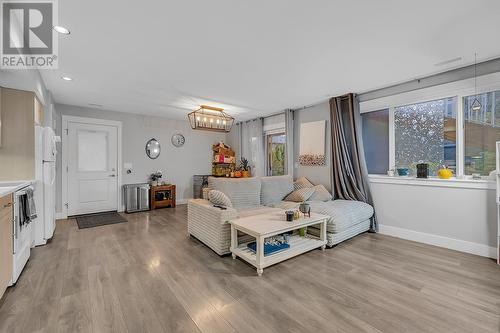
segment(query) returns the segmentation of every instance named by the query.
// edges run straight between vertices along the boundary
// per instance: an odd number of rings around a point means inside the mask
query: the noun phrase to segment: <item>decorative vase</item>
[[[397,168],[398,177],[399,176],[409,176],[409,169],[407,168]]]
[[[299,211],[303,213],[304,215],[308,214],[310,218],[310,207],[309,203],[303,202],[299,205]]]
[[[453,175],[453,174],[452,170],[451,170],[445,166],[442,167],[444,168],[439,169],[437,173],[438,177],[441,179],[448,179],[452,177]]]
[[[417,171],[417,178],[428,178],[428,172],[429,166],[427,163],[423,163],[423,162],[416,165]]]

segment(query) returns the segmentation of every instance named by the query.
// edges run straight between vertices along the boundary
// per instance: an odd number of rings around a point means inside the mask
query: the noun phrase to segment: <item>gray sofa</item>
[[[213,206],[207,199],[193,199],[188,201],[188,233],[201,241],[220,255],[230,253],[230,220],[240,217],[297,208],[299,203],[282,200],[293,190],[293,179],[289,176],[275,176],[233,179],[209,177],[209,189],[219,190],[227,195],[230,199],[233,207],[222,210]],[[329,201],[308,201],[311,207],[311,211],[330,216],[327,226],[327,246],[332,246],[352,237],[369,230],[371,218],[374,212],[371,206],[363,202],[340,200]],[[318,230],[309,226],[308,233],[315,235],[320,235]]]

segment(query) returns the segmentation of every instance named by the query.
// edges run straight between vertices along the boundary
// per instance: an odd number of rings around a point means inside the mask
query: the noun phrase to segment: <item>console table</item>
[[[153,210],[159,208],[170,207],[175,208],[176,204],[176,185],[165,185],[151,186],[150,191],[150,209]]]

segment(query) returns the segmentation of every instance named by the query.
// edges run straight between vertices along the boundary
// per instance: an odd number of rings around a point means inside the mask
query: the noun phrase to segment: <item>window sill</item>
[[[474,189],[488,189],[495,190],[495,181],[486,179],[477,180],[469,179],[458,179],[454,177],[450,179],[429,178],[425,179],[412,177],[406,177],[396,176],[392,177],[385,175],[369,175],[370,183],[377,183],[388,184],[403,185],[420,186],[443,187],[457,188]]]

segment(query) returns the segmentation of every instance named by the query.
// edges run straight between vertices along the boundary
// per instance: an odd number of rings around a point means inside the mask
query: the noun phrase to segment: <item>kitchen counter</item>
[[[10,194],[24,187],[34,184],[34,181],[28,180],[26,181],[0,181],[0,197],[2,197]]]

